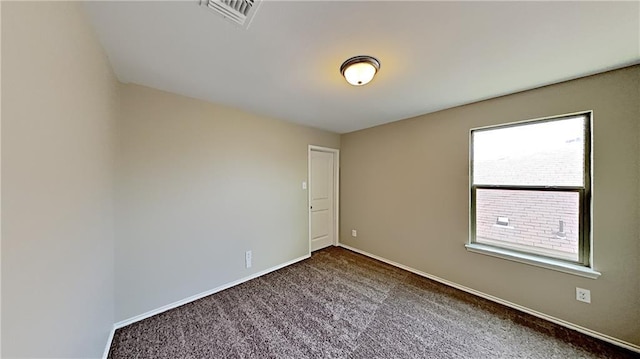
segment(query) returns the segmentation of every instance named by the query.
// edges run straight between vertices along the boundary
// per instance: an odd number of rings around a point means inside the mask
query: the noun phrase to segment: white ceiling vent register
[[[206,6],[210,9],[220,14],[226,18],[246,28],[250,25],[252,19],[260,4],[261,0],[200,0],[200,4]]]

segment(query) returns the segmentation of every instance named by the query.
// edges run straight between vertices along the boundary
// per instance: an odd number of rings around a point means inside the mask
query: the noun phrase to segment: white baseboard
[[[102,359],[107,359],[111,346],[114,336],[116,328],[115,325],[114,325],[111,330],[109,335],[108,338],[105,349],[103,354]]]
[[[303,260],[309,258],[310,254],[306,255],[281,264],[253,274],[249,276],[240,279],[200,293],[189,297],[166,305],[139,315],[121,321],[114,324],[114,329],[118,329],[150,317],[175,308],[213,294],[224,290],[269,273]]]
[[[463,291],[515,309],[579,332],[610,343],[635,352],[640,353],[640,346],[621,340],[563,320],[534,310],[502,299],[473,289],[447,280],[415,269],[399,263],[394,262],[384,258],[344,244],[339,243],[338,246],[405,270]]]

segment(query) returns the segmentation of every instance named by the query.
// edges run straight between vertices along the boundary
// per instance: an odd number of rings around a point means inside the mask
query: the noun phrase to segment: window
[[[469,249],[475,251],[521,261],[531,264],[541,263],[548,267],[569,268],[568,272],[595,272],[590,269],[591,167],[591,112],[575,114],[476,129],[471,130],[470,167],[470,192],[471,198],[470,221],[471,227]]]

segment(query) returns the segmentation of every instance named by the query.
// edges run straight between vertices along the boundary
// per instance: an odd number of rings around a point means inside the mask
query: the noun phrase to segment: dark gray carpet
[[[633,353],[570,330],[440,284],[344,249],[331,247],[314,253],[311,258],[269,274],[118,330],[115,335],[108,358],[389,358],[638,358]]]

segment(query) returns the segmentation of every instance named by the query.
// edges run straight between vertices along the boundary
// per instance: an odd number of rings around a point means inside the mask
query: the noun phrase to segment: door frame
[[[333,173],[334,189],[334,198],[333,225],[334,236],[332,244],[335,246],[339,244],[339,190],[340,150],[338,149],[331,148],[314,145],[308,145],[308,168],[307,179],[308,185],[307,189],[308,195],[308,201],[307,205],[308,215],[308,251],[311,255],[311,243],[312,239],[311,228],[311,189],[312,185],[311,178],[311,152],[314,151],[329,153],[333,155],[333,160],[334,169]]]

